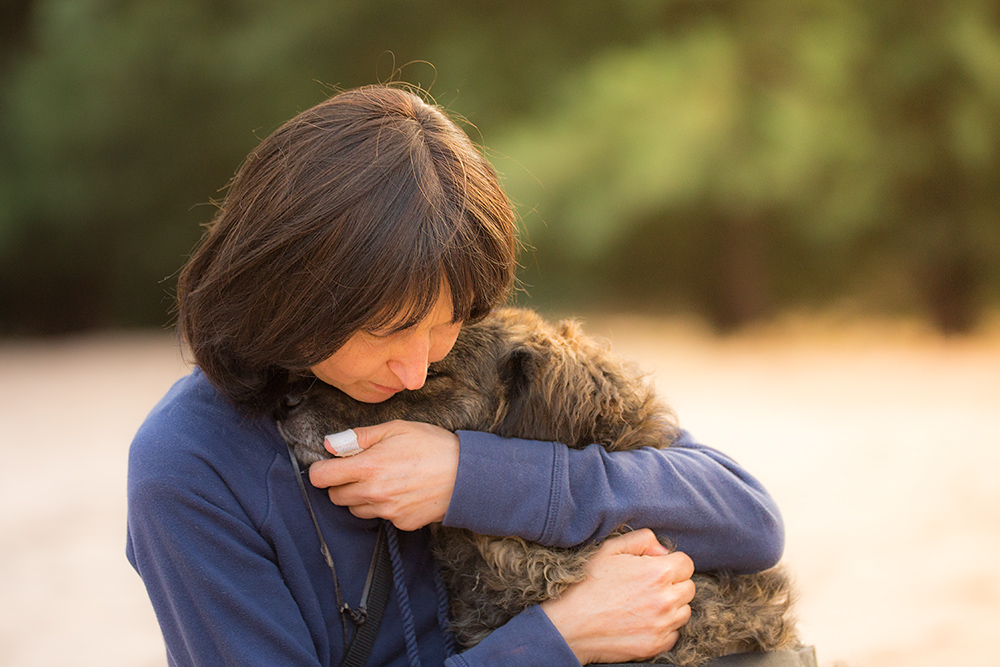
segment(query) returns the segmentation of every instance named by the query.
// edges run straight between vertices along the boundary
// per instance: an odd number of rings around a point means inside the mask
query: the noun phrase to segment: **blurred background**
[[[485,145],[522,217],[528,245],[522,279],[533,303],[695,314],[719,331],[730,331],[796,308],[916,316],[945,333],[970,333],[1000,301],[1000,6],[991,0],[903,1],[806,0],[470,1],[297,0],[280,4],[247,0],[4,0],[0,38],[0,332],[10,335],[168,324],[174,276],[245,155],[278,124],[341,88],[394,79],[420,85],[446,108],[464,118],[474,140]]]
[[[519,300],[547,312],[584,314],[587,327],[654,374],[661,393],[696,437],[731,454],[764,482],[784,510],[787,535],[786,561],[799,580],[801,628],[825,666],[896,667],[999,664],[993,638],[1000,623],[1000,445],[1000,6],[993,0],[756,0],[508,0],[504,2],[425,0],[1,0],[0,5],[0,425],[0,664],[21,667],[56,664],[164,666],[163,644],[141,583],[123,557],[127,444],[151,406],[188,367],[171,332],[175,277],[245,155],[280,123],[344,87],[401,80],[425,88],[486,149],[519,213],[526,243]]]

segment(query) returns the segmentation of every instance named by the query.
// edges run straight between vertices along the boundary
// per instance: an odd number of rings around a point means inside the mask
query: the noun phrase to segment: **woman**
[[[379,86],[343,92],[290,120],[261,143],[241,167],[209,232],[180,275],[179,329],[197,365],[153,410],[132,442],[129,470],[128,558],[142,577],[159,619],[171,665],[339,665],[354,627],[337,606],[331,577],[273,417],[286,395],[306,382],[326,381],[361,401],[376,402],[423,385],[428,364],[447,355],[463,322],[476,321],[506,299],[512,286],[517,246],[514,217],[494,172],[465,135],[440,110],[397,88]],[[309,471],[308,495],[335,563],[342,599],[354,606],[362,595],[381,517],[395,525],[394,594],[387,605],[369,665],[571,665],[645,658],[670,648],[689,613],[692,567],[758,571],[778,561],[783,544],[781,518],[766,491],[730,459],[685,437],[674,448],[609,454],[476,433],[450,433],[426,424],[397,422],[359,430],[362,455],[317,463]],[[679,547],[669,556],[648,529],[606,541],[584,580],[557,599],[526,610],[474,648],[455,655],[446,632],[446,602],[430,554],[427,524],[437,521],[487,534],[517,535],[551,545],[571,545],[605,537],[619,524],[649,528]]]

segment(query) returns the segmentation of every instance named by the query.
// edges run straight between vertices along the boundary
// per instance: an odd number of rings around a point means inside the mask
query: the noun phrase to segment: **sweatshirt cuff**
[[[559,496],[565,485],[559,481],[568,475],[567,449],[557,443],[503,438],[489,433],[459,430],[460,458],[454,491],[443,523],[447,526],[467,529],[484,535],[517,536],[533,541],[540,541],[552,531],[560,501]]]
[[[474,647],[446,661],[446,667],[473,667],[499,665],[507,665],[513,667],[581,667],[575,655],[541,608],[534,605],[527,608]]]

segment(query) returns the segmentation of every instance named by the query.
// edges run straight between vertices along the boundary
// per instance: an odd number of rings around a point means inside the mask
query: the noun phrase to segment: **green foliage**
[[[989,0],[922,3],[798,0],[673,0],[633,2],[478,2],[358,0],[267,3],[256,0],[37,0],[22,3],[0,58],[0,332],[31,332],[168,322],[172,280],[236,167],[263,134],[338,88],[398,78],[428,88],[438,101],[468,119],[471,136],[485,143],[524,219],[530,245],[524,275],[538,299],[577,299],[565,308],[599,305],[694,309],[725,330],[795,305],[851,300],[864,308],[923,311],[947,331],[969,330],[982,310],[1000,302],[1000,15]]]
[[[548,260],[560,256],[559,267],[582,267],[569,282],[613,285],[616,299],[679,301],[708,315],[721,329],[737,326],[788,305],[851,297],[878,309],[923,310],[946,332],[971,329],[997,279],[1000,177],[1000,109],[996,97],[999,37],[996,10],[977,2],[931,5],[915,13],[907,3],[788,3],[775,0],[746,6],[718,4],[623,49],[606,50],[567,78],[552,107],[532,121],[514,124],[493,144],[510,159],[503,164],[511,194],[525,207],[531,239]],[[535,276],[542,286],[550,276]]]

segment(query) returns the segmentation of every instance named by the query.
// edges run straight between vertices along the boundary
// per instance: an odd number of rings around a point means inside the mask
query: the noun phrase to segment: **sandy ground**
[[[972,339],[945,341],[914,326],[791,323],[726,339],[712,338],[690,324],[629,318],[592,319],[589,330],[611,336],[616,348],[655,373],[660,390],[699,439],[727,451],[764,481],[783,508],[787,531],[786,559],[801,587],[800,617],[803,636],[816,646],[821,664],[841,663],[859,667],[1000,665],[993,638],[1000,625],[1000,570],[995,565],[1000,546],[1000,326]],[[11,667],[63,665],[165,666],[162,641],[141,583],[124,558],[126,454],[130,438],[150,407],[186,368],[171,336],[158,333],[90,336],[54,341],[0,343],[0,537],[0,664]]]

